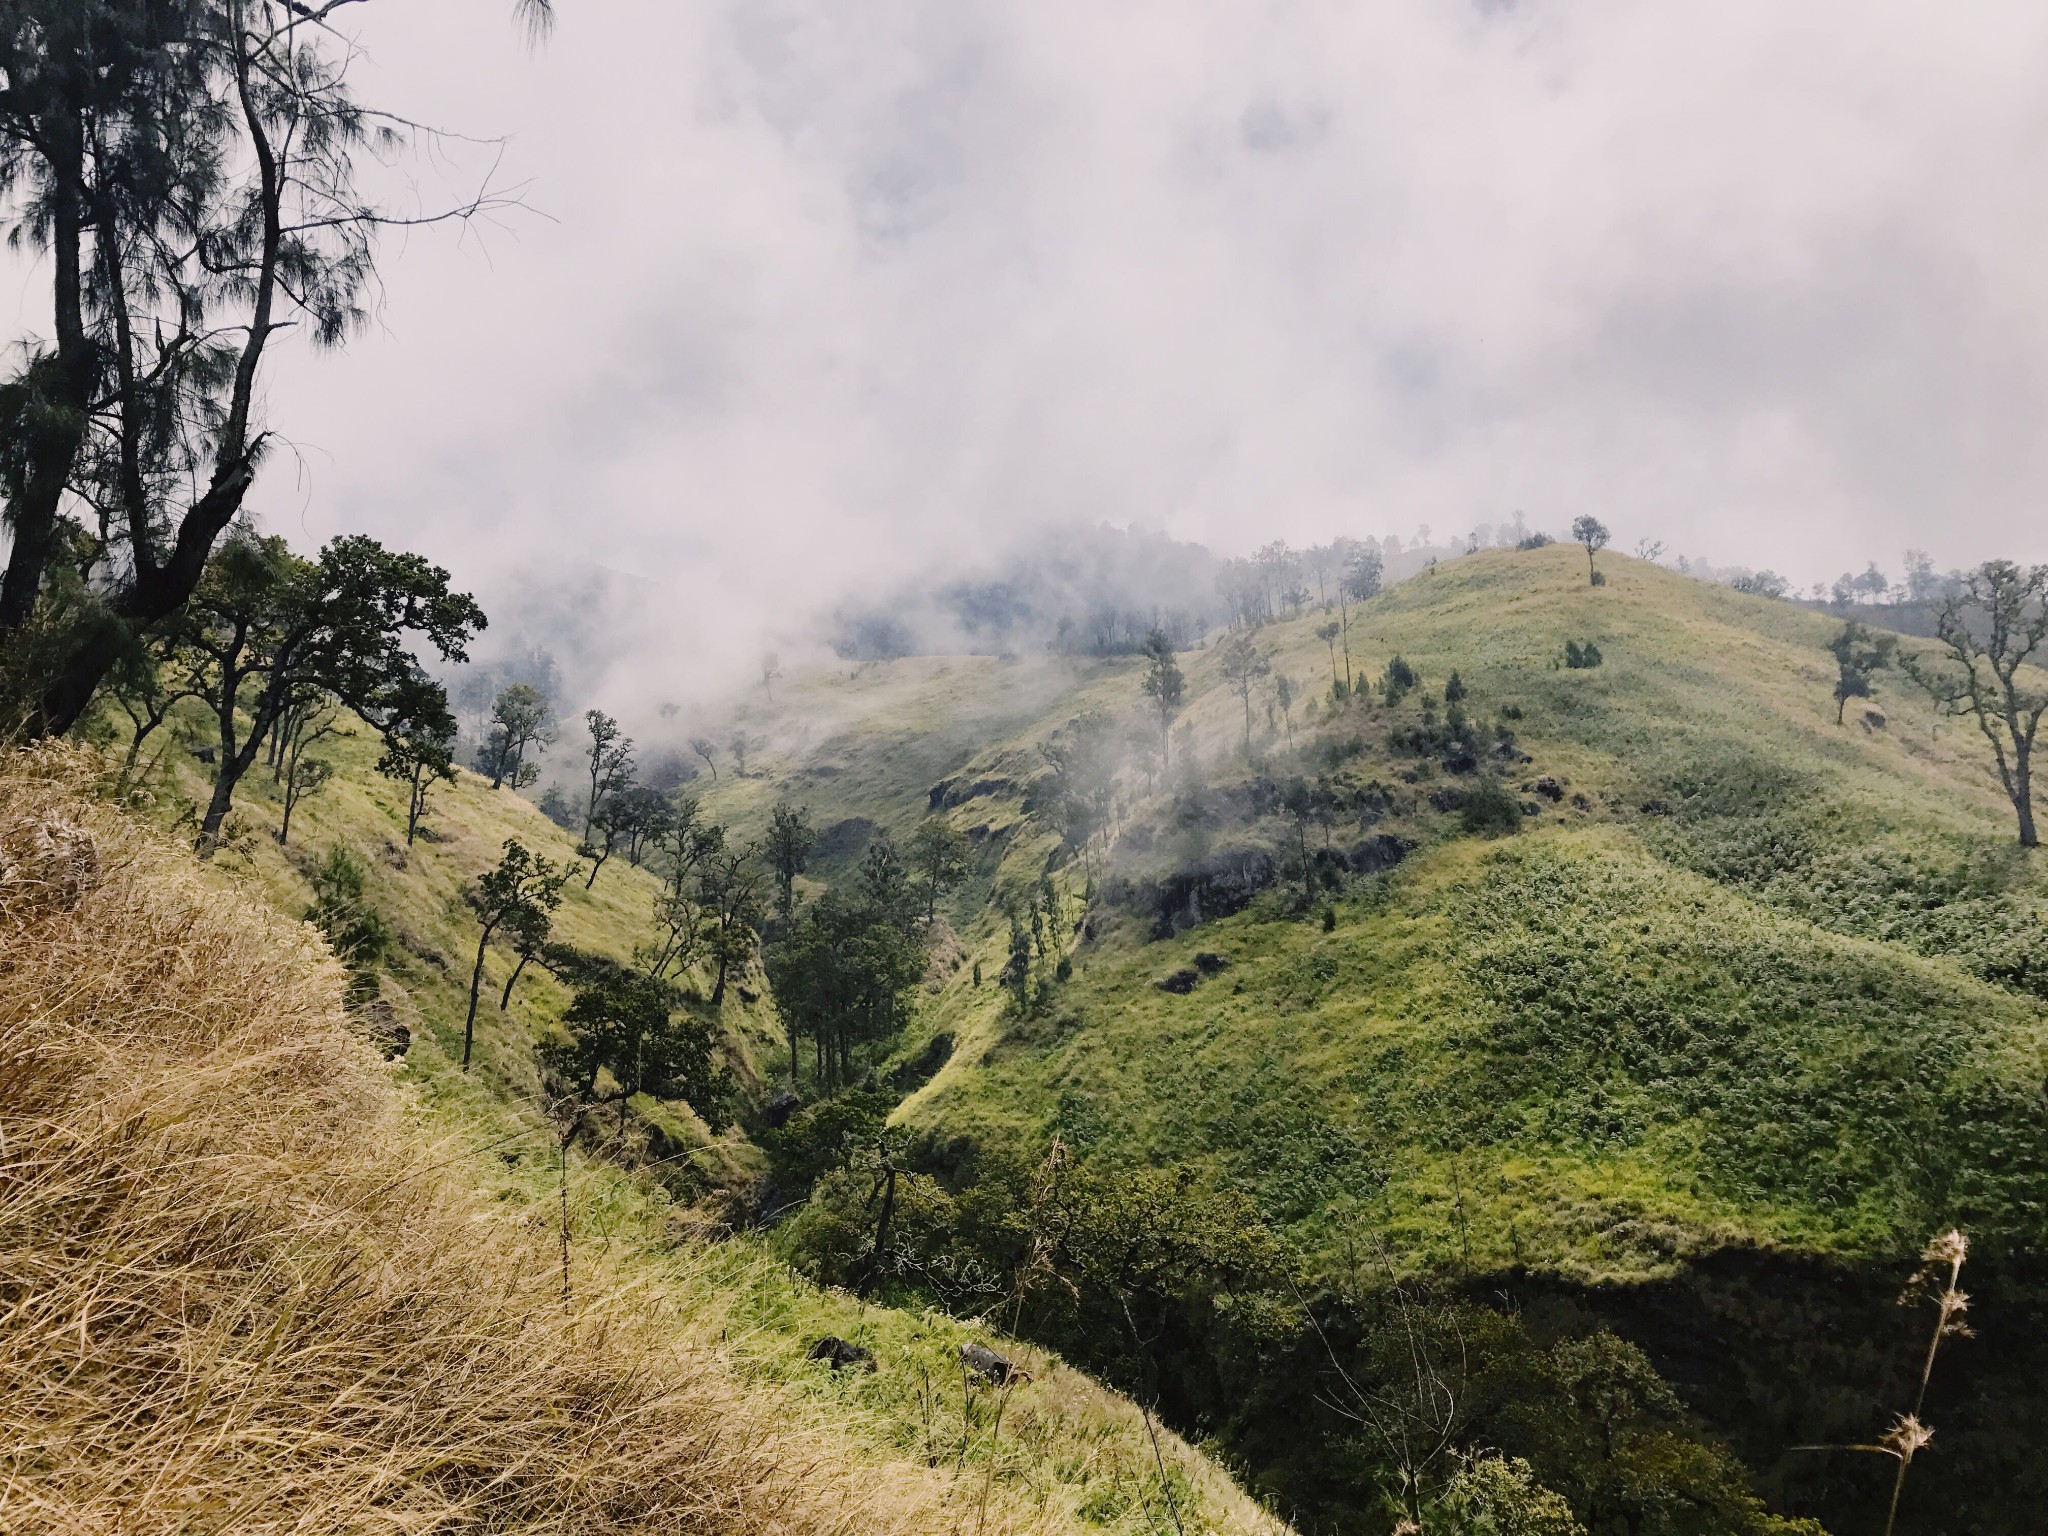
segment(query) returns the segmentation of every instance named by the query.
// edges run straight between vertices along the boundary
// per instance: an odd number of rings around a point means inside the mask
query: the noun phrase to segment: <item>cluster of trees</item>
[[[1227,606],[1231,627],[1251,630],[1284,617],[1298,616],[1312,605],[1326,614],[1336,607],[1348,622],[1348,605],[1368,600],[1379,592],[1387,555],[1376,541],[1341,538],[1297,552],[1280,540],[1264,546],[1251,557],[1229,560],[1217,578],[1217,587]],[[1386,541],[1397,551],[1398,539]]]
[[[203,587],[228,604],[200,617],[214,672],[205,696],[240,711],[246,698],[232,677],[250,649],[233,630],[247,593],[219,590],[246,577],[256,583],[269,632],[245,696],[266,713],[229,747],[205,838],[216,834],[234,784],[297,704],[297,684],[271,689],[272,676],[332,665],[347,697],[375,662],[323,625],[277,612],[281,595],[362,577],[343,567],[372,557],[363,545],[330,547],[310,576],[249,541],[227,569],[211,557],[236,524],[273,438],[260,419],[271,346],[289,332],[335,346],[365,322],[378,231],[389,225],[466,219],[503,204],[485,188],[450,209],[393,219],[357,187],[359,156],[385,154],[417,131],[405,118],[367,110],[349,90],[350,46],[321,8],[266,0],[27,0],[0,15],[0,191],[18,235],[32,248],[53,324],[49,337],[23,337],[0,389],[0,486],[8,537],[0,594],[0,731],[33,737],[64,732],[82,720],[117,673],[143,678]]]
[[[926,817],[902,851],[885,830],[872,836],[852,883],[801,904],[794,883],[815,840],[804,811],[784,805],[773,812],[767,853],[777,881],[778,933],[766,951],[766,965],[787,1033],[793,1084],[801,1079],[804,1039],[811,1043],[813,1083],[819,1093],[829,1095],[856,1084],[881,1050],[898,1037],[911,1018],[913,993],[926,971],[939,902],[968,875],[971,865],[967,842],[940,814]]]
[[[444,660],[459,661],[486,619],[470,596],[450,590],[448,573],[413,555],[392,552],[365,536],[336,538],[311,560],[294,555],[281,539],[237,526],[212,555],[187,604],[152,628],[108,680],[107,691],[134,725],[124,772],[134,772],[149,737],[167,723],[181,700],[199,701],[211,722],[214,783],[197,832],[202,854],[216,847],[239,786],[259,763],[269,767],[284,799],[279,841],[288,839],[293,809],[328,780],[333,766],[315,750],[321,740],[341,732],[346,713],[361,718],[380,734],[385,750],[376,767],[407,787],[407,841],[416,837],[433,783],[452,778],[456,727],[444,687],[426,674],[411,648],[422,641]]]

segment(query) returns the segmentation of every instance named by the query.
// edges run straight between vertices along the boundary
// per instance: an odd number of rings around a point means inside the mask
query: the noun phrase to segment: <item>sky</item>
[[[356,88],[370,102],[503,145],[448,145],[402,162],[390,189],[427,207],[494,171],[527,202],[484,227],[387,240],[377,324],[337,356],[287,351],[269,384],[269,417],[295,449],[270,467],[256,501],[271,526],[309,541],[355,529],[423,550],[480,586],[592,562],[661,584],[668,641],[709,667],[752,656],[762,633],[942,551],[978,557],[1074,520],[1141,524],[1229,551],[1350,534],[1448,535],[1522,514],[1554,532],[1590,511],[1627,551],[1645,537],[1713,563],[1776,567],[1803,583],[1921,546],[1944,567],[2002,554],[2048,560],[2048,6],[1911,0],[1346,0],[1008,0],[560,0],[553,38],[530,48],[500,0],[375,0],[342,13],[361,45]]]

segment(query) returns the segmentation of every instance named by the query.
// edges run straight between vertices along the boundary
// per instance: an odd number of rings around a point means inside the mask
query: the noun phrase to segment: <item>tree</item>
[[[145,741],[168,721],[177,704],[189,699],[204,699],[208,693],[199,656],[191,649],[181,620],[168,625],[112,673],[108,691],[131,722],[130,742],[116,783],[124,789],[135,781]]]
[[[1275,698],[1284,720],[1290,748],[1292,747],[1294,737],[1291,714],[1292,705],[1295,700],[1295,686],[1292,680],[1284,674],[1277,674],[1274,683]]]
[[[1240,696],[1244,715],[1244,749],[1248,755],[1251,749],[1251,695],[1256,681],[1270,672],[1270,663],[1259,649],[1249,633],[1239,633],[1231,638],[1221,649],[1219,664],[1223,677]]]
[[[659,845],[676,813],[676,807],[668,795],[650,785],[635,784],[618,791],[613,798],[629,862],[639,867],[649,850]]]
[[[1156,627],[1147,634],[1142,652],[1148,664],[1142,686],[1143,694],[1152,700],[1159,720],[1162,767],[1170,768],[1170,742],[1172,722],[1184,704],[1185,681],[1176,659],[1172,642],[1163,629]]]
[[[338,729],[335,712],[330,709],[299,721],[290,736],[288,747],[283,755],[279,779],[282,789],[281,817],[276,839],[281,846],[287,844],[293,813],[303,799],[319,792],[333,776],[334,766],[329,760],[311,757],[309,750],[316,741],[331,735],[349,734]]]
[[[809,819],[808,809],[779,802],[772,809],[764,853],[777,882],[777,913],[785,927],[792,921],[795,910],[794,880],[805,871],[809,854],[817,840],[817,834]]]
[[[574,994],[561,1019],[562,1037],[542,1044],[538,1053],[543,1066],[572,1090],[583,1113],[606,1103],[620,1104],[643,1092],[659,1099],[683,1099],[710,1121],[718,1112],[722,1080],[715,1067],[716,1039],[713,1023],[683,1009],[681,997],[670,983],[610,959],[558,946],[551,954],[551,963],[571,986]]]
[[[1457,705],[1469,696],[1469,691],[1455,668],[1450,675],[1444,691],[1444,700],[1447,705]]]
[[[1398,706],[1404,696],[1419,684],[1419,676],[1400,654],[1396,653],[1390,660],[1381,680],[1380,689],[1388,707]]]
[[[1111,720],[1100,712],[1088,712],[1073,718],[1039,746],[1039,753],[1052,771],[1053,781],[1051,799],[1065,847],[1079,856],[1092,877],[1094,852],[1113,837],[1117,808],[1117,755]]]
[[[1902,667],[1930,696],[1942,714],[1971,716],[1991,748],[2001,782],[2016,812],[2020,845],[2038,846],[2031,796],[2031,754],[2037,728],[2048,703],[2048,690],[2021,677],[2020,669],[2033,663],[2048,635],[2048,566],[2022,567],[2007,560],[1992,560],[1964,577],[1961,589],[1943,601],[1936,627],[1943,651],[1902,656]]]
[[[515,839],[507,839],[498,865],[480,877],[464,895],[480,922],[480,933],[470,986],[461,1065],[464,1072],[470,1068],[474,1026],[485,956],[492,939],[504,929],[526,936],[537,930],[544,934],[561,899],[561,890],[574,872],[574,866],[560,867],[543,856],[536,855]]]
[[[786,939],[769,950],[768,970],[792,1045],[792,1080],[796,1077],[801,1038],[809,1035],[815,1046],[815,1080],[826,1093],[855,1082],[854,1052],[893,1039],[909,1020],[912,996],[925,970],[926,954],[923,930],[908,919],[908,888],[891,848],[877,849],[878,838],[864,861],[862,876],[851,891],[831,890],[809,905]]]
[[[514,790],[524,787],[538,777],[539,767],[525,760],[529,749],[551,745],[555,738],[550,700],[537,688],[524,683],[511,685],[497,694],[491,710],[492,728],[478,752],[478,769],[491,775],[493,789],[501,788],[509,781]]]
[[[399,701],[440,685],[422,681],[405,641],[414,634],[426,639],[444,660],[465,660],[467,639],[486,622],[471,597],[448,590],[448,573],[415,555],[390,553],[374,540],[356,535],[335,539],[311,562],[291,554],[281,539],[242,532],[226,540],[191,598],[191,647],[203,657],[218,737],[214,788],[198,834],[201,852],[211,852],[236,790],[272,732],[325,697],[380,725]]]
[[[1572,538],[1587,550],[1589,565],[1589,583],[1598,584],[1598,574],[1594,564],[1594,555],[1610,541],[1610,532],[1603,524],[1588,513],[1576,518],[1571,527]]]
[[[910,864],[924,899],[924,915],[928,923],[935,919],[937,901],[962,881],[971,870],[970,851],[967,839],[940,815],[931,815],[919,824],[910,841]]]
[[[436,782],[453,782],[456,727],[445,693],[415,669],[396,686],[388,699],[389,713],[382,730],[385,750],[375,765],[378,773],[399,783],[407,789],[406,844],[412,846],[425,816],[428,792]]]
[[[591,740],[587,752],[590,788],[584,814],[584,840],[588,842],[599,807],[608,796],[631,781],[635,767],[633,739],[625,736],[617,720],[601,710],[591,709],[584,715]]]
[[[82,717],[103,680],[150,629],[176,617],[204,580],[210,557],[239,514],[273,438],[260,422],[268,348],[280,334],[296,330],[320,346],[337,346],[368,320],[362,297],[375,286],[374,242],[383,228],[471,218],[506,204],[486,187],[451,209],[398,218],[377,207],[355,184],[361,156],[379,157],[422,132],[399,116],[369,112],[352,98],[346,75],[354,45],[326,20],[332,8],[270,0],[23,0],[0,14],[0,197],[50,285],[51,336],[21,339],[18,368],[0,387],[8,550],[0,581],[0,647],[16,695],[8,711],[31,736],[62,732]]]
[[[1337,650],[1337,641],[1341,631],[1340,621],[1333,619],[1319,625],[1315,631],[1316,638],[1325,642],[1328,648],[1332,673],[1332,690],[1334,696],[1337,692],[1340,678],[1338,669]]]
[[[742,729],[734,732],[729,748],[733,759],[736,777],[746,778],[746,761],[748,756],[760,743],[758,739],[751,737]]]
[[[772,686],[774,681],[783,675],[779,663],[779,656],[773,652],[766,652],[761,659],[761,678],[764,692],[772,703]]]
[[[656,842],[656,856],[664,872],[664,884],[655,906],[656,939],[643,953],[643,962],[651,974],[663,979],[675,979],[686,973],[700,955],[705,926],[699,876],[708,857],[724,848],[724,828],[701,821],[698,801],[692,798],[678,802]]]
[[[1897,645],[1897,637],[1872,631],[1851,619],[1827,645],[1838,664],[1838,678],[1833,692],[1837,705],[1837,725],[1843,725],[1846,703],[1851,698],[1865,698],[1871,695],[1871,674],[1888,666]]]
[[[745,965],[753,956],[762,917],[753,849],[731,849],[724,845],[723,829],[716,829],[719,835],[703,853],[698,865],[699,898],[705,921],[704,945],[715,972],[710,1002],[714,1008],[722,1006],[730,974]]]
[[[631,841],[634,820],[639,813],[639,806],[629,793],[609,794],[599,802],[596,812],[587,825],[585,836],[577,851],[580,857],[591,862],[586,879],[586,890],[593,888],[597,873],[622,841]]]
[[[690,738],[688,745],[691,751],[704,760],[715,782],[718,777],[714,754],[716,750],[715,744],[706,736],[698,735]]]
[[[1351,602],[1367,603],[1382,590],[1383,562],[1380,550],[1368,542],[1358,547],[1347,564],[1344,577],[1339,587],[1339,616],[1345,667],[1345,690],[1348,695],[1355,690],[1349,646],[1349,630],[1348,607]]]
[[[283,780],[283,799],[280,823],[276,838],[280,845],[287,844],[292,816],[297,807],[305,798],[317,794],[332,778],[335,770],[331,761],[301,753],[295,753]]]

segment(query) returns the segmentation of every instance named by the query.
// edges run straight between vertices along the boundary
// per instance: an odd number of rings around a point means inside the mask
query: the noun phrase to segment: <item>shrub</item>
[[[1462,827],[1469,834],[1494,837],[1512,834],[1520,830],[1524,814],[1518,800],[1502,783],[1492,779],[1483,779],[1460,797],[1459,813]]]

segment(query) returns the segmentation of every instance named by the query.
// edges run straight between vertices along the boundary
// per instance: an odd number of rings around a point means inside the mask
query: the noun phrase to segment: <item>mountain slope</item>
[[[2048,1235],[2048,912],[2040,856],[2021,851],[1982,743],[1966,725],[1937,721],[1893,673],[1838,727],[1826,643],[1840,621],[1614,557],[1595,588],[1576,549],[1481,553],[1415,576],[1350,615],[1353,668],[1378,681],[1398,653],[1422,681],[1399,702],[1328,699],[1334,661],[1313,611],[1256,633],[1271,670],[1246,702],[1222,676],[1223,635],[1180,657],[1189,685],[1172,773],[1153,781],[1141,750],[1126,755],[1108,847],[1065,849],[1044,744],[1091,712],[1142,730],[1141,662],[920,660],[798,680],[735,714],[769,743],[750,778],[707,797],[744,826],[780,797],[806,805],[827,833],[816,876],[843,879],[877,826],[903,837],[932,813],[971,836],[979,868],[946,908],[959,962],[934,971],[919,1023],[879,1067],[930,1076],[895,1111],[942,1182],[1039,1160],[1053,1140],[1108,1177],[1165,1169],[1215,1198],[1244,1194],[1316,1274],[1342,1274],[1381,1244],[1392,1271],[1484,1298],[1546,1331],[1621,1330],[1746,1459],[1779,1512],[1881,1522],[1887,1481],[1863,1462],[1793,1448],[1869,1439],[1904,1399],[1926,1341],[1893,1303],[1923,1242],[1952,1223],[1973,1235],[1980,1341],[1952,1346],[1927,1404],[1943,1436],[1901,1515],[1930,1530],[2023,1531],[2048,1474],[2025,1425],[2041,1412],[2044,1235]],[[1289,1432],[1313,1358],[1282,1355],[1231,1378],[1232,1356],[1191,1366],[1177,1410],[1309,1505],[1333,1443],[1306,1452]],[[994,699],[1034,716],[910,761],[892,750],[908,719],[942,719],[964,694],[995,726]],[[1050,878],[1059,915],[1025,1007],[998,986],[1015,913],[1038,904]],[[1599,648],[1597,667],[1565,666],[1567,642]],[[1289,720],[1271,687],[1281,673],[1299,684]],[[1456,730],[1444,691],[1454,671],[1465,691]]]
[[[1334,895],[1335,929],[1286,919],[1271,899],[1159,943],[1157,913],[1102,909],[1046,1022],[1019,1021],[963,966],[934,1000],[928,1027],[956,1040],[951,1062],[901,1113],[934,1133],[1040,1142],[1053,1131],[1126,1162],[1194,1159],[1253,1191],[1274,1220],[1336,1230],[1360,1208],[1382,1211],[1417,1262],[1518,1263],[1592,1276],[1656,1272],[1675,1256],[1738,1240],[1879,1253],[1912,1248],[1937,1220],[2017,1234],[2048,1208],[2042,1009],[2024,982],[2040,938],[2040,874],[2009,845],[2008,815],[1974,739],[1889,690],[1882,724],[1834,725],[1829,619],[1625,560],[1606,561],[1607,585],[1590,588],[1575,550],[1481,554],[1415,578],[1358,611],[1351,643],[1357,668],[1376,677],[1398,652],[1425,681],[1402,706],[1326,708],[1269,738],[1255,697],[1255,762],[1241,756],[1243,707],[1217,676],[1218,644],[1188,657],[1188,722],[1204,788],[1241,791],[1294,774],[1381,785],[1383,802],[1309,833],[1317,843],[1388,834],[1418,846],[1396,869]],[[850,859],[867,824],[906,829],[938,798],[984,850],[984,879],[954,911],[987,975],[999,962],[1000,926],[974,899],[1036,880],[1055,840],[1026,809],[1040,742],[1084,710],[1137,711],[1136,664],[1038,661],[873,668],[830,694],[832,708],[868,713],[717,801],[745,817],[778,793],[807,802]],[[1501,765],[1530,814],[1510,840],[1471,838],[1429,804],[1472,781],[1394,742],[1455,669],[1474,719],[1507,726],[1524,761]],[[982,747],[904,761],[892,748],[897,722],[943,715],[963,686],[1035,702],[1052,676],[1067,684],[1028,725]],[[1123,864],[1146,873],[1233,838],[1283,843],[1285,817],[1221,814],[1179,854],[1128,849],[1152,830],[1141,794],[1126,814]],[[1274,671],[1306,681],[1331,668],[1315,614],[1260,632]],[[1208,952],[1229,968],[1177,994],[1157,988]],[[1556,667],[1568,639],[1599,645],[1598,669]],[[1557,782],[1556,801],[1521,789],[1541,776]],[[781,707],[784,722],[806,713],[801,693]]]
[[[476,1074],[455,1070],[473,932],[457,893],[511,835],[555,859],[573,856],[573,841],[518,798],[469,776],[436,794],[433,837],[405,851],[395,788],[371,775],[366,742],[342,740],[345,771],[294,819],[294,849],[279,849],[264,784],[251,784],[241,837],[210,872],[89,798],[92,761],[54,749],[0,768],[0,1124],[14,1153],[0,1196],[0,1289],[23,1304],[0,1334],[0,1371],[37,1389],[8,1395],[0,1520],[9,1529],[324,1529],[957,1529],[967,1516],[995,1531],[1150,1531],[1169,1500],[1193,1530],[1251,1536],[1282,1530],[1211,1461],[1058,1359],[945,1317],[899,1313],[804,1285],[751,1238],[707,1244],[693,1199],[750,1169],[755,1151],[730,1131],[714,1138],[679,1105],[636,1104],[636,1124],[666,1130],[665,1167],[642,1145],[558,1162],[551,1128],[527,1099],[533,1042],[563,1001],[549,978],[530,978],[501,1015],[493,955]],[[306,877],[338,846],[365,865],[364,900],[396,933],[368,1009],[344,1015],[341,973],[298,917],[313,899]],[[625,956],[648,921],[651,877],[608,866],[591,892],[572,887],[559,926],[574,941]],[[1032,1370],[1027,1385],[962,1391],[959,1347],[991,1341]],[[876,1370],[833,1372],[806,1354],[828,1332],[871,1350]],[[384,1036],[394,1018],[414,1031],[403,1066],[379,1066],[361,1036]],[[742,1055],[757,1007],[734,995],[726,1011]],[[166,1416],[191,1427],[176,1435],[137,1428]]]

